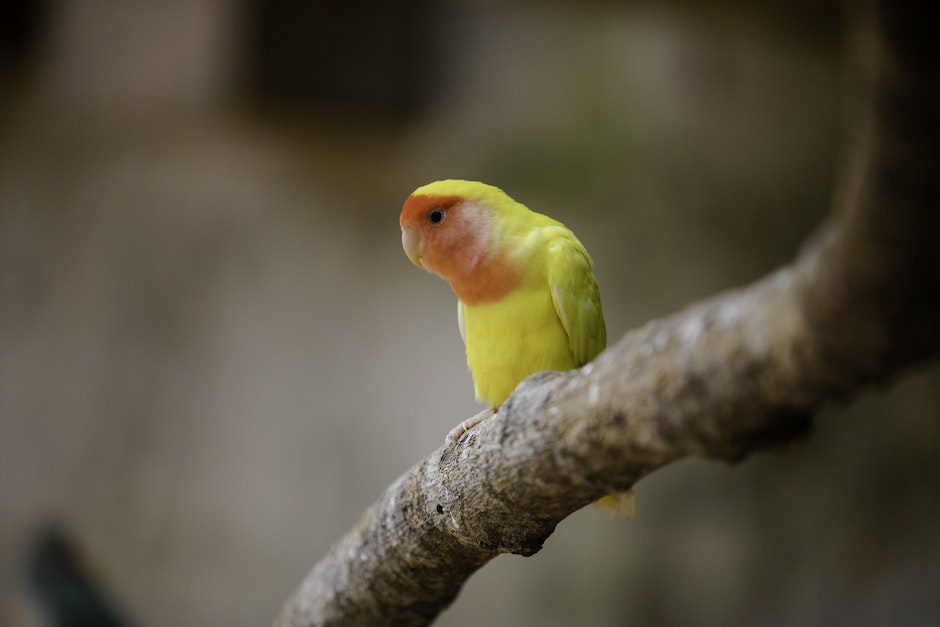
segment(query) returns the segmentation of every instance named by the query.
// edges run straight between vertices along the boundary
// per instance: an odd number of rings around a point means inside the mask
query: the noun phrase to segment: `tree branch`
[[[818,407],[889,379],[906,367],[936,354],[940,346],[940,199],[937,46],[921,3],[884,0],[878,11],[881,39],[870,110],[840,202],[840,210],[792,263],[746,289],[726,293],[629,333],[590,364],[577,371],[540,373],[524,382],[498,412],[454,445],[445,445],[397,480],[365,514],[361,521],[315,566],[283,609],[277,625],[425,625],[449,604],[470,575],[498,553],[534,554],[564,517],[607,493],[626,489],[652,471],[681,457],[695,455],[731,461],[805,433]]]

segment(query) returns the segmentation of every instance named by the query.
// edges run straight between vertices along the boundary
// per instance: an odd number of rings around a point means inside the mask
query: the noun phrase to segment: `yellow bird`
[[[475,181],[442,180],[417,188],[405,201],[400,218],[403,249],[414,264],[447,280],[458,299],[458,324],[466,349],[467,363],[473,379],[476,399],[488,408],[454,428],[446,438],[455,442],[468,430],[493,414],[524,378],[543,370],[568,370],[587,364],[606,347],[606,332],[600,297],[590,256],[574,234],[560,222],[530,210],[496,187]],[[632,514],[632,492],[605,497],[600,503],[625,515]]]

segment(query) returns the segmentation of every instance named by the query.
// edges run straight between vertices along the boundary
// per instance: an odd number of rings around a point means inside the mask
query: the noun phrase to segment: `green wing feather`
[[[577,239],[565,228],[566,233],[555,238],[548,246],[548,278],[555,310],[566,332],[573,355],[579,366],[587,363],[604,350],[606,343],[606,331],[598,288],[591,258]]]
[[[583,365],[598,355],[606,347],[606,332],[598,289],[593,270],[593,262],[579,241],[570,232],[555,239],[548,247],[548,277],[555,309],[568,337],[572,352],[578,364]],[[606,496],[595,502],[596,506],[609,510],[612,514],[626,518],[632,517],[635,511],[635,498],[632,489]]]

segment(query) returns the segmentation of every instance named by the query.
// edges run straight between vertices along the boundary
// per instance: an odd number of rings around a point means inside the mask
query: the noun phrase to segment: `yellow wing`
[[[566,233],[555,238],[548,246],[547,255],[548,278],[555,310],[566,332],[573,355],[579,366],[589,362],[606,347],[606,331],[598,288],[593,270],[593,262],[581,243],[566,229]]]
[[[593,272],[593,262],[579,241],[570,233],[556,239],[548,246],[548,274],[555,310],[568,336],[572,352],[577,362],[582,365],[590,361],[606,347],[606,331],[596,279]],[[632,489],[605,496],[594,503],[597,507],[608,510],[611,514],[625,518],[633,517],[635,510],[635,498]]]

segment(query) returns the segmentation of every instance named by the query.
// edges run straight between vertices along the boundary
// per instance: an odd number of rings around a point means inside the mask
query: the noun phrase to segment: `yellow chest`
[[[521,381],[531,374],[545,370],[568,370],[579,366],[572,353],[567,335],[556,313],[548,287],[527,289],[518,289],[498,302],[473,306],[463,305],[467,363],[473,377],[476,399],[494,408],[500,405]]]

